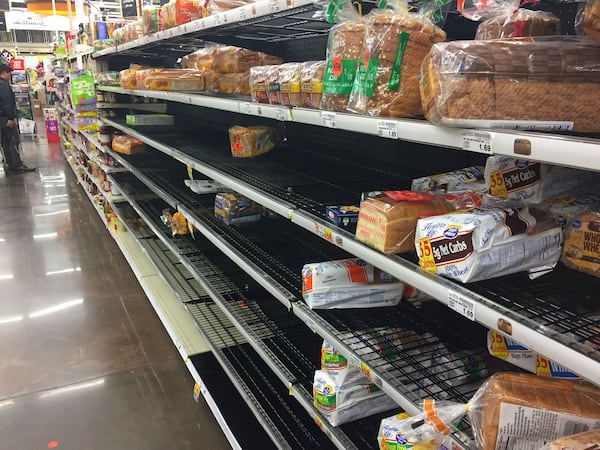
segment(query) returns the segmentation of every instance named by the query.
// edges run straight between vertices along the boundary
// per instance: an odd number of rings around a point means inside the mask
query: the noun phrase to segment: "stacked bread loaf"
[[[479,25],[475,39],[480,40],[496,39],[518,37],[543,36],[560,35],[560,20],[551,13],[542,11],[535,11],[524,9],[519,9],[515,12],[510,11],[506,14],[494,17],[484,21]]]
[[[433,122],[451,125],[474,126],[470,119],[556,122],[566,128],[586,132],[598,131],[597,113],[600,103],[600,48],[592,42],[564,36],[559,38],[539,38],[534,41],[522,40],[459,41],[435,44],[422,66],[420,83],[423,106],[427,118]]]
[[[600,0],[590,0],[585,10],[584,21],[584,33],[589,36],[595,39],[600,39]]]
[[[427,19],[407,13],[397,14],[383,13],[368,15],[366,21],[366,30],[362,54],[365,58],[360,72],[355,81],[355,88],[352,93],[348,109],[355,112],[398,117],[414,116],[422,113],[421,102],[418,86],[418,77],[421,64],[434,43],[445,41],[446,33],[435,26]]]
[[[301,85],[302,105],[313,108],[318,108],[320,105],[322,97],[323,85],[323,80],[325,68],[325,61],[321,61],[311,62],[304,62],[301,71]]]

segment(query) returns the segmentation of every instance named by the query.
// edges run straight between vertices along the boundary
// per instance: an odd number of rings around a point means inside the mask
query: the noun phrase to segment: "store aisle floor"
[[[193,399],[193,380],[124,258],[103,225],[63,160],[58,145],[47,146],[43,135],[37,143],[24,141],[23,158],[26,164],[40,168],[35,173],[0,175],[0,449],[27,450],[54,448],[59,450],[172,449],[225,449],[229,447],[213,416],[201,398],[199,405]]]

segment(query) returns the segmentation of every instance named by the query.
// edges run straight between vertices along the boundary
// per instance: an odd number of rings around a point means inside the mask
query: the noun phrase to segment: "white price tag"
[[[462,132],[462,149],[464,150],[483,153],[488,154],[492,154],[493,151],[492,146],[492,141],[490,133],[481,131],[475,131],[470,130]]]
[[[247,19],[248,19],[248,13],[246,9],[247,8],[241,7],[239,13],[239,21],[243,21]]]
[[[322,113],[321,111],[321,122],[323,126],[331,128],[336,128],[336,113],[323,111]]]
[[[377,130],[378,136],[386,138],[397,139],[398,137],[398,122],[394,121],[382,120],[378,120],[377,125]]]
[[[239,105],[239,112],[243,114],[251,114],[251,105],[247,102],[240,102]]]
[[[288,116],[287,115],[287,110],[286,110],[282,108],[276,108],[275,112],[275,116],[277,120],[282,121],[286,121]]]
[[[214,20],[215,26],[219,26],[222,22],[222,14],[217,14],[214,16]]]
[[[449,289],[448,296],[449,301],[448,306],[455,311],[467,318],[473,321],[475,320],[475,303],[471,300],[468,299],[461,294],[457,293]]]
[[[279,2],[278,0],[270,0],[270,4],[271,12],[276,12],[280,11]]]

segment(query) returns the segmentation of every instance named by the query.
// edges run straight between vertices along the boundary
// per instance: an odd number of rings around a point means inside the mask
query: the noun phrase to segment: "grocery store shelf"
[[[356,132],[393,139],[435,146],[462,150],[490,155],[494,154],[518,157],[526,157],[532,160],[589,170],[600,171],[600,159],[597,155],[600,148],[600,139],[536,132],[519,132],[507,130],[479,130],[438,126],[424,120],[372,117],[302,108],[295,108],[255,103],[250,101],[247,97],[233,98],[224,98],[201,94],[124,89],[119,87],[100,87],[98,89],[149,98],[153,98],[284,121],[289,121],[323,127]],[[517,141],[521,144],[528,143],[529,153],[525,154],[521,153],[522,145],[516,146]]]
[[[286,165],[272,166],[273,159],[263,159],[264,178],[249,175],[251,168],[242,169],[224,160],[211,160],[210,147],[204,146],[201,153],[187,154],[165,143],[161,140],[129,128],[115,121],[108,121],[112,125],[135,136],[148,144],[260,203],[266,199],[270,200],[269,208],[289,218],[294,223],[352,254],[361,258],[432,296],[445,305],[489,328],[502,331],[502,323],[511,323],[511,337],[550,359],[557,361],[592,382],[600,385],[600,352],[589,345],[599,345],[598,320],[585,317],[592,314],[593,306],[584,298],[600,290],[599,279],[562,268],[537,280],[527,280],[517,286],[513,280],[526,276],[522,274],[501,278],[490,288],[488,281],[462,285],[422,270],[410,259],[398,256],[387,256],[356,241],[353,235],[326,222],[324,218],[324,206],[305,197],[290,194],[284,186],[280,188],[268,181],[268,173],[286,174]],[[344,195],[344,191],[337,192],[331,184],[320,187],[313,169],[313,193],[326,194]],[[577,293],[565,288],[563,280],[567,276],[576,278]],[[331,198],[329,204],[346,204],[346,198]],[[580,303],[592,309],[588,312],[577,311]],[[504,292],[503,283],[508,285],[509,292]],[[333,175],[329,174],[329,183],[334,183]],[[362,186],[364,191],[373,190],[368,186]],[[536,295],[527,295],[533,289]],[[312,167],[320,166],[313,161]]]
[[[234,39],[246,41],[250,44],[257,41],[271,43],[314,36],[328,32],[329,26],[325,21],[313,19],[313,14],[317,7],[312,0],[262,0],[224,12],[212,15],[180,26],[141,37],[135,40],[96,52],[92,56],[96,58],[117,54],[121,55],[134,54],[143,51],[147,54],[169,50],[183,54],[190,53],[193,49],[204,46],[203,39],[210,40],[210,36],[229,36]]]

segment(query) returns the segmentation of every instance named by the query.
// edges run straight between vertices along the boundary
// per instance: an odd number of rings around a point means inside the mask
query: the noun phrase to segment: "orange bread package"
[[[222,46],[216,48],[213,54],[213,68],[216,72],[223,73],[240,73],[248,71],[252,67],[256,66],[260,64],[258,52],[233,46]]]
[[[195,92],[204,90],[204,79],[200,71],[193,69],[148,69],[139,71],[136,73],[138,89],[142,89],[166,91],[190,91]]]
[[[143,142],[139,140],[127,135],[115,137],[112,142],[112,150],[119,153],[130,155],[142,153],[144,150],[144,146]]]

